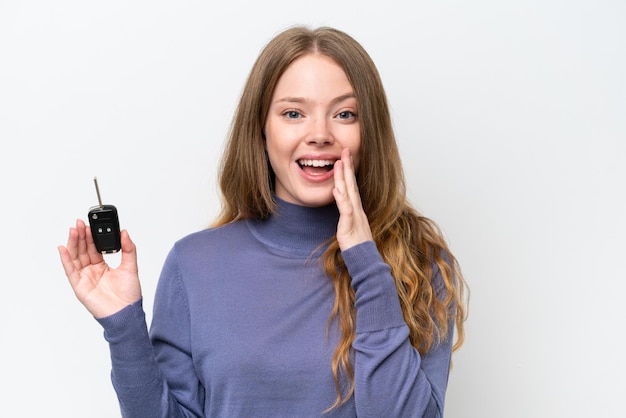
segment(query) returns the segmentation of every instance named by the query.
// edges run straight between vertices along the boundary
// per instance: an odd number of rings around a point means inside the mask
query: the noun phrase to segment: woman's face
[[[266,148],[271,166],[275,174],[275,192],[278,197],[288,202],[303,206],[316,207],[326,205],[333,201],[332,190],[334,186],[333,173],[333,165],[340,157],[342,149],[349,148],[354,160],[355,170],[358,166],[358,158],[361,141],[359,124],[357,114],[357,102],[351,85],[343,69],[330,58],[325,56],[310,54],[299,58],[292,63],[281,76],[274,91],[265,125]]]

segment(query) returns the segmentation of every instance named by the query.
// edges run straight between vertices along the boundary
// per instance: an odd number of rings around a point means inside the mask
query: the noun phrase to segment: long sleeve
[[[265,221],[241,221],[191,234],[176,243],[165,261],[156,291],[151,326],[148,330],[140,301],[101,321],[111,350],[113,384],[118,396],[123,416],[128,418],[231,417],[383,417],[441,417],[452,344],[446,342],[422,356],[410,345],[393,278],[373,242],[360,244],[343,253],[356,293],[357,323],[354,343],[355,393],[345,404],[328,412],[336,397],[331,362],[339,337],[336,327],[327,327],[334,300],[334,287],[321,266],[311,260],[310,255],[336,231],[338,215],[332,206],[323,210],[282,203],[280,214]]]
[[[353,343],[355,375],[355,403],[358,417],[442,417],[444,401],[450,366],[453,327],[451,325],[447,340],[422,356],[408,341],[409,331],[403,317],[397,292],[389,267],[382,259],[374,243],[370,241],[345,250],[343,256],[352,277],[352,285],[355,289],[357,314],[356,337]],[[433,271],[433,281],[441,282],[439,269]]]
[[[198,399],[198,391],[190,387],[197,379],[194,374],[188,347],[184,344],[189,341],[188,330],[184,321],[186,304],[181,300],[184,296],[177,287],[176,282],[175,263],[168,259],[164,267],[157,294],[160,303],[156,303],[151,333],[155,334],[151,340],[147,326],[141,300],[127,307],[114,315],[98,320],[104,328],[105,339],[109,342],[112,366],[112,382],[118,397],[122,416],[130,418],[155,418],[198,417],[202,416],[202,399]]]

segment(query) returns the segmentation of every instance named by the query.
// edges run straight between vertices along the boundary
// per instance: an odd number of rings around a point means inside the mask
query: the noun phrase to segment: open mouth
[[[333,167],[336,160],[328,160],[324,159],[320,160],[306,159],[302,159],[297,161],[302,170],[310,174],[323,174],[331,171]]]

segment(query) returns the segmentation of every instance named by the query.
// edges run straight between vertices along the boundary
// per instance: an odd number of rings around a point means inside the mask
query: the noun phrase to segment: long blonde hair
[[[250,72],[232,122],[229,138],[220,164],[219,179],[222,196],[222,211],[213,225],[217,226],[247,218],[265,219],[275,212],[274,175],[265,152],[263,131],[272,95],[279,78],[293,61],[306,54],[322,54],[335,60],[344,70],[354,90],[358,106],[361,140],[359,169],[356,175],[363,206],[369,221],[374,240],[384,260],[391,267],[405,320],[410,330],[410,342],[422,355],[448,336],[450,322],[456,326],[456,340],[452,349],[459,349],[464,339],[464,321],[466,317],[466,285],[457,262],[437,225],[431,220],[419,214],[407,200],[404,176],[393,130],[387,100],[379,74],[371,58],[358,42],[344,32],[328,27],[313,29],[298,26],[286,30],[274,37],[261,52]],[[355,337],[356,312],[354,291],[336,239],[332,239],[322,258],[323,268],[334,284],[336,298],[329,320],[338,319],[340,338],[331,363],[338,398],[332,407],[342,405],[354,392],[354,371],[350,359],[351,347]],[[434,265],[440,270],[445,290],[443,297],[437,295],[431,281]],[[349,389],[342,394],[340,378],[344,374],[350,381]]]

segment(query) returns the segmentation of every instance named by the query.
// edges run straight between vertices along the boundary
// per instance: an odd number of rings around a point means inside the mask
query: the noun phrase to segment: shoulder
[[[191,233],[176,241],[167,254],[162,270],[162,277],[178,277],[184,281],[206,276],[207,272],[221,272],[220,266],[231,265],[236,258],[241,257],[242,251],[246,252],[246,247],[253,240],[245,221],[238,221],[219,227],[206,229]]]
[[[238,221],[218,227],[209,228],[192,233],[183,237],[174,243],[171,253],[176,254],[177,258],[187,258],[206,257],[207,255],[228,252],[236,248],[240,248],[243,243],[249,241],[250,237],[250,232],[245,221]]]
[[[233,239],[244,233],[248,233],[248,229],[245,221],[237,221],[217,227],[211,227],[191,233],[176,241],[175,246],[183,246],[209,244],[214,240]]]

